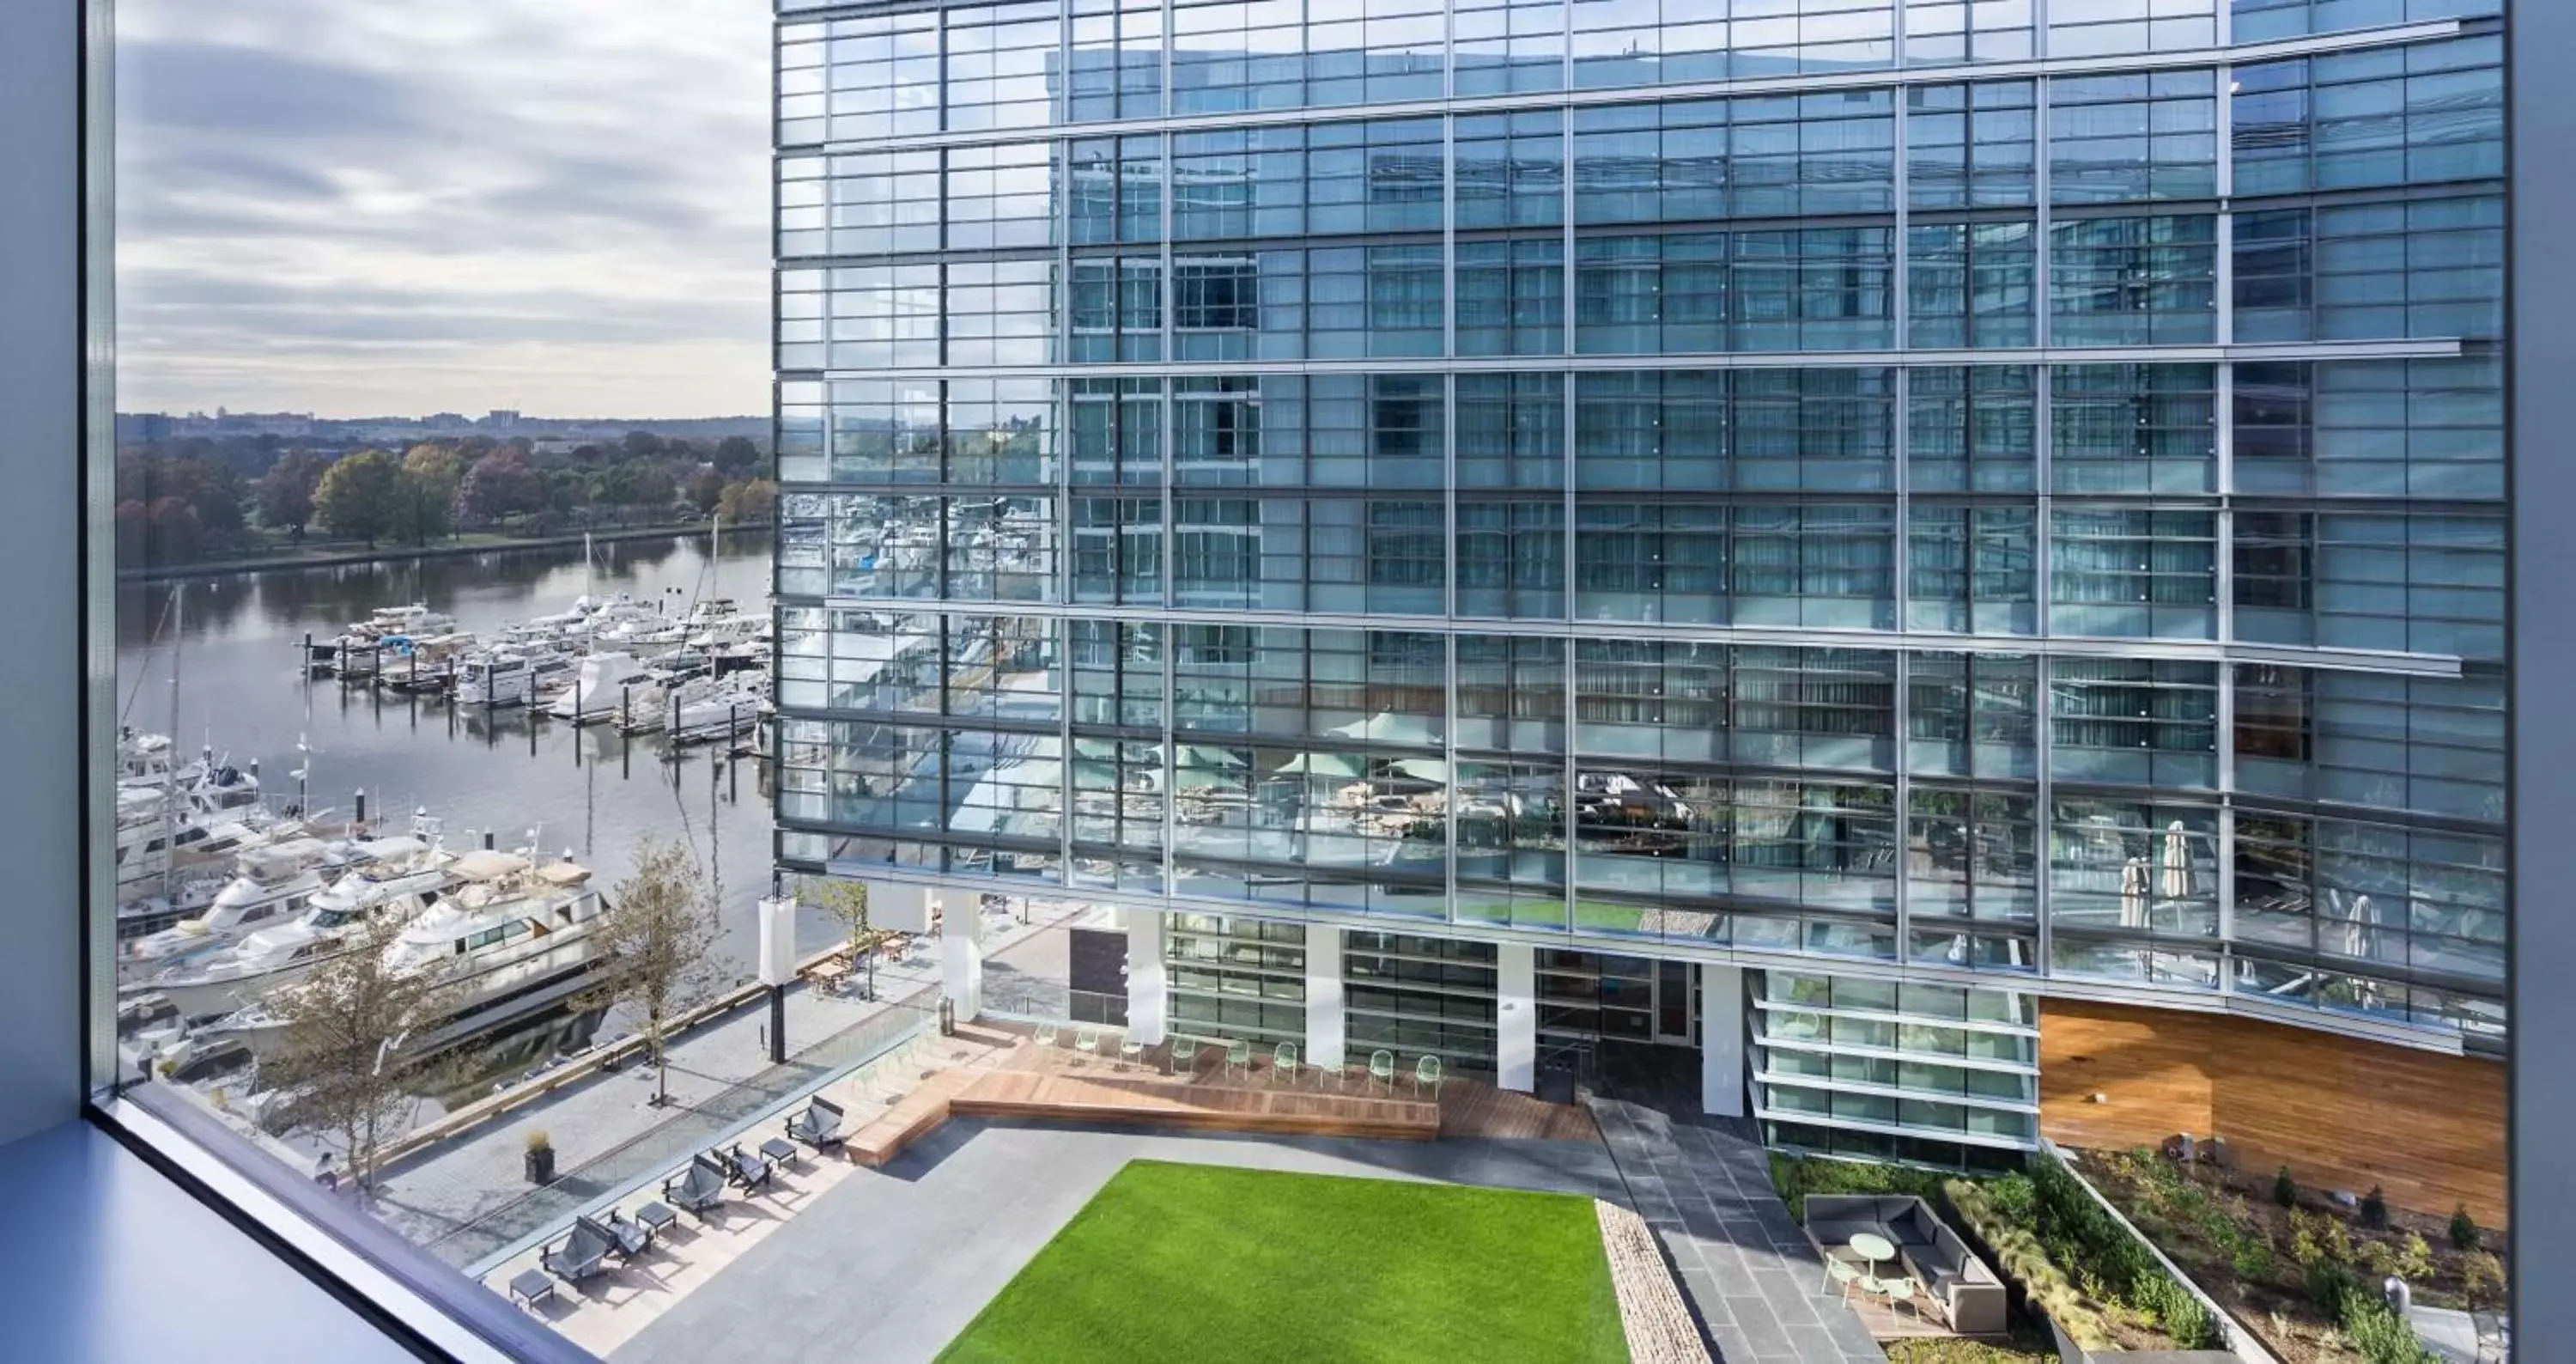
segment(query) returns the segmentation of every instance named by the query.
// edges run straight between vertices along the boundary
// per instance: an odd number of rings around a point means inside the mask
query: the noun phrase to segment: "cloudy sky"
[[[118,19],[118,406],[123,410],[308,410],[338,416],[516,408],[542,415],[700,416],[767,410],[767,4],[746,0],[119,0]]]

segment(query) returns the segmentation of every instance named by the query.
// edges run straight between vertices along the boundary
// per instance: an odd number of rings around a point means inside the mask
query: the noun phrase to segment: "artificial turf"
[[[1578,1364],[1629,1359],[1592,1201],[1573,1196],[1138,1160],[1113,1177],[939,1356],[949,1364],[1201,1364],[1212,1361],[1372,1361]]]

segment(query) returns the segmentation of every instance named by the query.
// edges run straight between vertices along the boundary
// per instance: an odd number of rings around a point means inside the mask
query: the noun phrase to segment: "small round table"
[[[1896,1255],[1896,1247],[1883,1237],[1872,1233],[1859,1233],[1851,1236],[1847,1243],[1850,1250],[1870,1261],[1870,1276],[1873,1280],[1879,1277],[1877,1270],[1880,1262],[1893,1259]]]

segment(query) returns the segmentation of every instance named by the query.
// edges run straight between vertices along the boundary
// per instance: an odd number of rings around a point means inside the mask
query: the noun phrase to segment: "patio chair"
[[[1133,1032],[1122,1035],[1119,1047],[1119,1068],[1124,1069],[1129,1063],[1142,1063],[1146,1046]]]
[[[1910,1278],[1900,1277],[1879,1280],[1880,1290],[1889,1298],[1891,1317],[1896,1304],[1903,1303],[1910,1314],[1921,1320],[1921,1313],[1916,1294],[1916,1286]]]
[[[611,1243],[611,1252],[622,1261],[629,1261],[649,1248],[653,1237],[646,1229],[611,1209],[603,1221],[577,1217],[576,1226],[587,1224]]]
[[[1251,1043],[1247,1040],[1235,1040],[1229,1044],[1225,1058],[1225,1068],[1228,1073],[1242,1073],[1248,1078],[1251,1062]]]
[[[663,1183],[663,1201],[691,1214],[703,1223],[709,1211],[722,1204],[729,1177],[725,1166],[707,1155],[694,1155],[689,1166]]]
[[[1195,1077],[1200,1045],[1196,1039],[1181,1037],[1176,1035],[1170,1040],[1167,1058],[1167,1073],[1184,1077]]]
[[[1389,1049],[1372,1050],[1368,1065],[1372,1086],[1383,1081],[1391,1094],[1393,1088],[1395,1069],[1394,1055]]]
[[[1058,1045],[1060,1036],[1060,1027],[1052,1022],[1041,1022],[1035,1026],[1033,1041],[1036,1047],[1043,1048],[1053,1048]]]
[[[1847,1299],[1851,1288],[1856,1285],[1861,1276],[1859,1269],[1840,1256],[1833,1254],[1829,1250],[1825,1260],[1826,1278],[1824,1287],[1830,1288],[1838,1286],[1841,1291],[1839,1295]]]
[[[772,1166],[761,1157],[747,1152],[737,1143],[722,1153],[722,1160],[730,1166],[730,1180],[748,1193],[771,1184]]]
[[[1435,1055],[1426,1054],[1418,1059],[1414,1077],[1418,1095],[1427,1092],[1436,1101],[1442,1083],[1443,1076],[1441,1060]]]
[[[1101,1033],[1097,1028],[1083,1027],[1076,1034],[1075,1047],[1077,1052],[1089,1057],[1096,1057],[1101,1043]]]
[[[840,1130],[844,1117],[844,1109],[817,1095],[812,1097],[807,1108],[785,1119],[785,1130],[788,1138],[819,1150],[841,1145],[843,1138]]]
[[[577,1218],[562,1245],[541,1250],[540,1264],[548,1272],[565,1281],[576,1285],[601,1272],[608,1254],[615,1248],[615,1244],[598,1225],[586,1218]]]
[[[1292,1084],[1298,1076],[1300,1064],[1299,1048],[1295,1042],[1282,1041],[1274,1050],[1274,1062],[1272,1078],[1275,1083],[1283,1073]]]

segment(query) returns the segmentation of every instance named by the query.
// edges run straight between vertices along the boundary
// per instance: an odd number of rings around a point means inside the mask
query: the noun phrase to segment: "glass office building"
[[[2045,1002],[2072,998],[2223,1011],[2400,1044],[2494,1053],[2505,1036],[2505,122],[2500,0],[1062,0],[926,7],[782,4],[778,31],[779,859],[972,904],[979,892],[1096,900],[1128,912],[1130,1011],[1140,1027],[1440,1055],[1519,1085],[1560,1050],[1622,1040],[1700,1050],[1711,1111],[1752,1115],[1782,1145],[1965,1159],[2035,1143]]]

